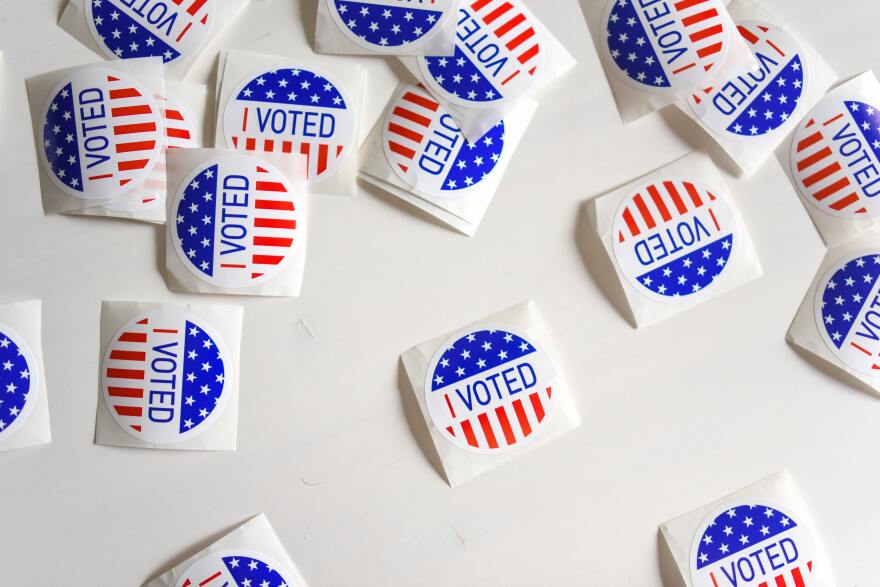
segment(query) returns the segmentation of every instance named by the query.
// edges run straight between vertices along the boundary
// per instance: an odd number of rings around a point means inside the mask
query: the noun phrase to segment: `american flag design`
[[[690,105],[702,122],[715,132],[736,138],[760,137],[782,128],[787,128],[786,123],[794,118],[795,111],[802,103],[808,81],[807,64],[801,56],[801,50],[794,38],[782,28],[767,22],[749,21],[739,21],[737,29],[749,47],[758,65],[758,69],[745,71],[734,77],[717,83],[696,92],[691,96]]]
[[[389,106],[383,128],[383,144],[388,163],[405,182],[421,192],[438,197],[463,197],[491,174],[503,156],[505,127],[502,120],[475,142],[469,142],[460,131],[452,116],[421,86],[408,86],[399,93]]]
[[[86,0],[86,19],[94,39],[105,54],[112,59],[160,57],[167,63],[195,54],[210,32],[216,13],[214,0]]]
[[[553,362],[540,346],[523,335],[507,329],[488,328],[469,331],[453,337],[439,349],[428,370],[426,384],[426,402],[429,415],[440,434],[455,446],[467,451],[485,454],[499,454],[518,449],[534,440],[549,423],[558,394],[554,388],[556,376]]]
[[[796,132],[792,145],[791,167],[795,182],[804,199],[823,212],[842,218],[867,218],[880,215],[880,205],[875,196],[880,195],[880,112],[875,105],[878,101],[867,102],[857,97],[840,98],[827,96],[806,116]]]
[[[210,325],[197,316],[181,310],[166,308],[149,311],[132,319],[115,334],[106,350],[101,367],[103,394],[108,409],[115,420],[126,432],[145,442],[165,444],[185,440],[202,433],[212,425],[223,411],[231,393],[227,384],[231,374],[232,364],[228,350]]]
[[[691,553],[691,576],[694,587],[809,587],[820,584],[813,580],[813,570],[815,549],[810,531],[798,525],[797,520],[782,508],[755,503],[732,503],[710,516],[702,525],[695,538]]]
[[[451,0],[373,0],[363,1],[341,0],[327,0],[329,10],[337,24],[346,36],[360,46],[372,51],[390,53],[399,53],[403,50],[414,50],[428,41],[442,28],[446,20],[451,17],[455,3]]]
[[[615,216],[612,229],[613,249],[620,270],[637,290],[659,299],[680,298],[698,294],[715,283],[728,265],[734,250],[736,226],[734,213],[725,199],[695,182],[673,178],[644,184],[629,194],[622,202]]]
[[[455,104],[472,107],[489,108],[514,100],[531,89],[541,71],[544,56],[540,25],[520,0],[464,0],[460,8],[454,55],[428,56],[419,58],[420,68],[427,85],[439,96]]]
[[[146,179],[162,156],[164,125],[156,101],[137,81],[123,73],[103,67],[92,67],[74,72],[53,91],[42,118],[42,158],[48,174],[56,185],[69,195],[85,199],[113,198],[137,187]]]
[[[712,77],[726,57],[733,33],[726,7],[721,0],[659,0],[648,2],[641,0],[610,0],[603,23],[603,34],[608,53],[617,71],[632,85],[641,89],[659,93],[668,93],[701,86]]]
[[[223,114],[223,128],[228,148],[246,151],[304,155],[308,161],[308,178],[321,179],[331,176],[352,150],[357,127],[354,105],[346,89],[329,73],[311,66],[307,68],[295,67],[264,71],[243,82],[230,97]]]
[[[218,287],[241,288],[260,284],[274,277],[304,246],[300,242],[302,231],[299,208],[303,195],[296,193],[287,178],[275,167],[258,158],[244,154],[234,153],[217,157],[197,167],[179,189],[171,208],[174,218],[168,225],[176,251],[184,265],[199,278]]]
[[[292,575],[283,565],[264,553],[245,549],[225,550],[211,553],[193,563],[178,580],[175,587],[302,587],[293,580]]]
[[[9,437],[25,423],[35,403],[39,389],[39,370],[33,352],[20,336],[5,324],[0,324],[0,441]]]

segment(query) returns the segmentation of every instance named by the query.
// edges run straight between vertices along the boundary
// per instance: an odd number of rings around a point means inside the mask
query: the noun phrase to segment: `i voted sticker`
[[[719,509],[702,522],[694,539],[690,556],[690,573],[693,587],[806,587],[814,584],[812,576],[817,552],[810,529],[802,526],[797,518],[781,507],[752,502],[736,502]]]
[[[463,197],[469,193],[469,189],[480,185],[496,167],[503,155],[505,126],[501,121],[477,141],[468,142],[450,114],[421,87],[409,86],[400,92],[389,108],[383,128],[383,145],[388,162],[400,178],[417,190],[436,197]]]
[[[383,53],[399,53],[403,50],[415,50],[424,45],[442,29],[446,21],[451,18],[455,2],[451,0],[326,0],[330,14],[345,36],[358,45],[371,51]]]
[[[182,310],[165,308],[153,310],[132,319],[115,334],[105,352],[101,369],[103,395],[111,415],[125,431],[142,441],[160,444],[180,442],[201,434],[219,418],[231,395],[229,382],[232,375],[232,361],[228,350],[213,328],[202,319]]]
[[[303,155],[308,159],[308,178],[313,179],[327,177],[336,170],[352,149],[357,127],[354,105],[346,89],[328,73],[310,66],[309,68],[286,68],[265,71],[243,82],[230,96],[223,115],[223,128],[227,146],[238,150]]]
[[[122,72],[101,67],[94,67],[74,72],[53,91],[42,117],[42,139],[41,158],[48,174],[56,185],[67,194],[84,199],[99,199],[112,198],[140,185],[159,161],[163,143],[163,124],[160,110],[149,92],[135,80]]]
[[[691,181],[670,178],[645,184],[632,192],[622,201],[614,218],[612,234],[614,252],[620,270],[637,290],[657,299],[681,298],[696,295],[715,283],[728,265],[734,249],[734,237],[737,230],[735,216],[728,202],[720,196]]]
[[[807,116],[797,130],[792,145],[791,166],[796,185],[806,200],[820,210],[837,217],[853,219],[875,217],[880,213],[880,205],[876,196],[880,195],[880,112],[877,101],[867,102],[858,97],[839,98],[826,96]]]
[[[745,71],[737,76],[703,89],[692,95],[689,102],[694,112],[703,123],[717,133],[730,138],[744,138],[767,135],[783,127],[793,116],[807,90],[808,73],[801,49],[793,37],[783,29],[770,23],[757,21],[741,21],[736,24],[739,32],[749,47],[758,65],[758,69]]]
[[[610,0],[602,24],[602,35],[606,40],[604,45],[618,74],[633,87],[657,93],[670,93],[701,86],[715,74],[728,53],[733,31],[722,0]]]
[[[228,288],[243,288],[263,283],[278,274],[301,248],[297,224],[301,222],[299,209],[303,194],[298,194],[283,173],[263,160],[244,154],[225,154],[199,165],[179,188],[171,207],[174,220],[169,222],[173,245],[183,264],[197,277],[212,285]]]
[[[39,381],[39,369],[33,352],[24,340],[10,327],[0,322],[0,441],[9,437],[26,422],[37,400],[40,388]]]
[[[542,46],[541,26],[520,0],[467,0],[460,6],[454,53],[452,56],[432,56],[418,58],[422,75],[431,90],[453,104],[478,108],[492,107],[515,100],[531,89],[541,72],[545,50]]]
[[[123,59],[153,57],[161,57],[165,63],[194,54],[209,35],[216,13],[214,0],[86,0],[86,19],[95,42],[110,59]]]
[[[243,549],[230,549],[210,553],[193,563],[177,581],[176,587],[299,587],[292,575],[282,564],[262,552]]]
[[[559,392],[555,390],[556,372],[552,360],[536,341],[509,329],[479,329],[455,335],[440,348],[429,366],[425,389],[428,412],[438,431],[456,447],[481,454],[499,454],[521,448],[535,439],[548,425]]]

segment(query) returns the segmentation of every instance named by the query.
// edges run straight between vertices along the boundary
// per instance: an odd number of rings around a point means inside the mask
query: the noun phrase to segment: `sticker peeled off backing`
[[[105,402],[112,416],[125,431],[142,441],[160,444],[180,442],[201,434],[219,418],[229,400],[232,363],[228,350],[213,328],[202,319],[179,309],[156,309],[132,319],[115,334],[105,353],[101,370],[102,385]]]
[[[398,52],[402,49],[415,49],[423,45],[442,29],[447,19],[451,18],[455,2],[451,0],[431,0],[427,2],[423,0],[326,0],[329,11],[338,27],[351,41],[368,50],[379,52]]]
[[[253,587],[299,587],[294,581],[289,571],[279,562],[260,552],[240,549],[213,552],[194,562],[178,580],[175,587]]]
[[[9,437],[24,424],[30,414],[37,399],[40,387],[39,382],[39,369],[33,352],[23,339],[8,326],[0,323],[0,441]]]
[[[498,454],[518,449],[534,440],[548,425],[559,391],[554,389],[556,374],[551,358],[536,341],[531,341],[524,335],[502,329],[481,329],[463,333],[452,338],[440,348],[429,366],[425,388],[427,409],[432,421],[441,435],[458,448],[482,454]]]
[[[612,236],[614,253],[620,270],[637,290],[656,299],[682,298],[695,295],[713,285],[728,265],[734,250],[734,239],[737,228],[734,213],[726,200],[693,182],[670,178],[645,184],[633,191],[622,201],[614,218]]]

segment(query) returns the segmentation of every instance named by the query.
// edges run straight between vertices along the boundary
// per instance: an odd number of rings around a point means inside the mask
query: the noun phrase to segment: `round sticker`
[[[232,360],[224,343],[204,320],[182,310],[166,308],[153,310],[132,319],[115,334],[105,352],[102,367],[102,386],[105,401],[112,416],[125,431],[142,441],[163,444],[187,440],[204,432],[220,417],[231,393],[227,382],[232,376]]]
[[[39,391],[39,370],[33,352],[21,337],[5,324],[0,324],[0,441],[9,437],[26,421],[36,402]]]
[[[59,188],[68,194],[82,199],[101,199],[114,197],[139,185],[153,169],[161,154],[163,124],[159,108],[147,90],[126,74],[100,67],[75,71],[53,91],[42,118],[43,147],[40,151],[48,174]]]
[[[690,181],[671,178],[644,184],[632,192],[622,201],[614,218],[612,234],[614,254],[621,271],[637,290],[657,299],[678,298],[697,295],[713,284],[728,265],[733,251],[736,226],[734,213],[725,199]]]
[[[792,145],[791,166],[795,182],[804,198],[819,210],[841,218],[859,218],[876,217],[880,212],[880,204],[875,196],[880,195],[880,111],[875,103],[867,103],[855,97],[843,99],[831,96],[822,100],[807,116],[796,131]]]
[[[374,52],[399,53],[403,50],[415,50],[424,45],[440,31],[451,16],[455,2],[451,0],[432,0],[428,4],[423,0],[372,0],[360,1],[338,0],[327,0],[329,12],[340,29],[351,41],[364,48]]]
[[[701,86],[715,74],[728,53],[732,33],[729,19],[724,17],[727,9],[721,0],[683,0],[675,2],[664,0],[610,0],[602,24],[602,36],[608,40],[603,45],[617,72],[629,84],[640,89],[658,93],[672,93]]]
[[[499,454],[520,448],[533,440],[548,425],[557,396],[554,389],[556,374],[554,365],[548,354],[534,341],[509,329],[482,329],[464,332],[453,337],[440,348],[429,366],[425,388],[427,409],[435,426],[446,439],[458,448],[482,454]]]
[[[176,251],[184,265],[197,277],[215,286],[229,288],[244,288],[265,282],[280,272],[300,248],[295,239],[299,217],[298,207],[300,198],[288,180],[277,168],[253,156],[242,154],[226,154],[205,162],[195,168],[178,190],[171,208],[175,221],[168,224]]]
[[[86,0],[86,19],[95,42],[109,58],[118,59],[161,57],[165,63],[194,54],[207,37],[211,29],[216,12],[213,0]]]
[[[231,549],[211,553],[194,562],[177,581],[175,587],[298,587],[291,574],[282,564],[267,555],[260,552],[243,549]]]
[[[693,587],[805,587],[813,584],[812,577],[816,549],[810,530],[798,524],[798,520],[783,508],[764,504],[738,502],[717,510],[702,522],[695,536],[690,555],[690,571]]]
[[[383,128],[383,144],[388,162],[401,179],[417,190],[436,197],[461,197],[467,195],[469,189],[481,184],[496,167],[503,154],[505,126],[502,120],[478,140],[470,143],[461,133],[452,116],[421,87],[409,86],[402,91],[392,103],[388,110]]]
[[[539,24],[519,0],[467,0],[460,7],[454,56],[419,57],[419,65],[423,77],[430,88],[445,99],[456,105],[480,108],[493,107],[516,99],[531,89],[542,68],[544,55]]]
[[[745,138],[766,135],[783,127],[800,104],[808,82],[805,60],[801,57],[801,49],[793,37],[783,29],[770,23],[755,21],[740,21],[737,28],[748,45],[758,65],[758,69],[744,71],[739,75],[693,94],[689,102],[693,111],[704,124],[717,133],[730,138]]]
[[[223,130],[228,147],[248,151],[303,154],[308,158],[308,178],[319,178],[331,175],[351,151],[357,128],[354,107],[346,89],[326,72],[311,68],[288,68],[266,71],[243,82],[228,100],[223,117]]]

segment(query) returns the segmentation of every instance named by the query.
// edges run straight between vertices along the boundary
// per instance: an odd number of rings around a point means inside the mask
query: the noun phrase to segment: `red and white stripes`
[[[475,17],[490,29],[499,42],[507,48],[530,75],[534,75],[537,67],[538,60],[541,50],[538,36],[533,24],[526,15],[518,0],[475,0],[469,5]],[[504,86],[522,71],[518,69],[500,83]]]
[[[423,89],[419,87],[414,87],[406,91],[389,113],[386,124],[387,149],[393,165],[397,165],[406,174],[412,161],[421,150],[421,146],[435,118],[440,105]]]
[[[833,131],[828,128],[847,115],[842,112],[824,121],[811,118],[805,126],[806,135],[799,139],[794,147],[793,164],[795,174],[804,193],[822,205],[838,212],[847,211],[856,214],[865,214],[867,210],[855,188],[848,172],[835,157],[831,144]]]
[[[140,433],[143,414],[143,400],[147,378],[147,360],[149,332],[149,319],[145,318],[137,323],[136,328],[128,328],[112,342],[107,359],[104,363],[107,391],[110,400],[109,405],[116,415],[129,421],[129,426]]]
[[[705,206],[717,198],[707,190],[699,188],[690,181],[668,180],[654,184],[650,184],[633,195],[623,208],[621,214],[625,229],[618,232],[618,241],[622,242],[655,229],[659,226],[690,213]],[[715,228],[719,230],[718,221],[710,208],[710,215],[715,223]]]
[[[669,73],[676,75],[695,67],[701,67],[706,71],[711,70],[728,42],[730,31],[725,30],[725,22],[720,12],[717,0],[679,0],[673,5],[678,14],[684,33],[693,45],[698,59],[678,66]]]
[[[110,111],[116,158],[117,176],[120,186],[126,185],[153,162],[161,142],[162,123],[149,97],[145,96],[136,88],[114,76],[107,76]],[[90,180],[103,178],[94,176]]]
[[[551,402],[552,388],[548,386],[543,392],[537,391],[508,403],[491,408],[484,412],[461,419],[456,415],[451,402],[447,396],[447,406],[451,416],[456,422],[445,429],[451,436],[464,438],[469,446],[482,449],[498,449],[516,445],[524,440],[537,430],[546,417],[546,406]]]

